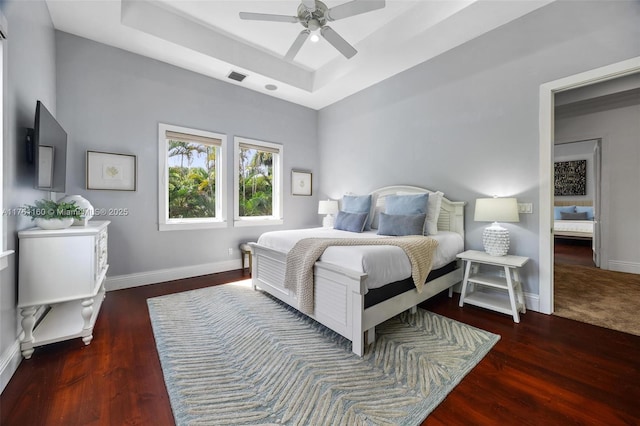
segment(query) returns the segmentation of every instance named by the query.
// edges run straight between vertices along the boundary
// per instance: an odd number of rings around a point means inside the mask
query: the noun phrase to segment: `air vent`
[[[228,78],[239,82],[242,82],[247,76],[243,74],[233,71],[228,75]]]

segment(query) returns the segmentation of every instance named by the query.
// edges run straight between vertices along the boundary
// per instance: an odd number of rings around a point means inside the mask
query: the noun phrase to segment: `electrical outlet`
[[[533,212],[533,208],[532,203],[518,203],[518,212],[522,214],[532,214]]]
[[[230,258],[233,254],[233,248],[228,248],[228,256],[230,256]]]

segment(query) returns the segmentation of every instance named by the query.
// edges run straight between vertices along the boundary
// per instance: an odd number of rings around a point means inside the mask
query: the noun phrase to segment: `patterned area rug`
[[[404,313],[376,327],[376,341],[361,358],[352,353],[350,342],[291,308],[259,291],[254,291],[245,282],[207,288],[150,299],[148,304],[159,355],[175,419],[178,425],[249,424],[334,425],[416,425],[421,423],[428,415],[499,340],[498,336],[420,309],[416,314]]]

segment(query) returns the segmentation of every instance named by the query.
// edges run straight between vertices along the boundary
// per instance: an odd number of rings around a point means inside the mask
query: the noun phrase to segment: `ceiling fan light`
[[[315,33],[311,35],[309,39],[311,42],[316,43],[320,40],[320,37]]]
[[[307,23],[307,27],[309,30],[314,31],[322,27],[322,24],[316,19],[310,19]]]

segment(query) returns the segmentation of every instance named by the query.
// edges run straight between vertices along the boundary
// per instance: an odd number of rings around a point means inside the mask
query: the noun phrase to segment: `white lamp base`
[[[327,214],[323,219],[323,220],[322,224],[324,228],[333,228],[334,226],[335,219],[333,215],[331,214]]]
[[[502,227],[495,221],[491,226],[485,228],[483,232],[483,244],[486,252],[492,256],[505,256],[508,252],[510,242],[508,230]]]

